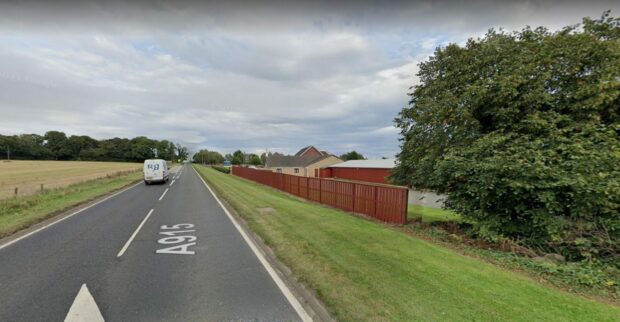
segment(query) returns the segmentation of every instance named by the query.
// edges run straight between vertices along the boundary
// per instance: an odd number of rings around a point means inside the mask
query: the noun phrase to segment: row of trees
[[[212,165],[221,164],[225,161],[230,161],[233,165],[237,165],[248,164],[257,166],[265,164],[267,156],[265,153],[259,155],[252,153],[246,153],[240,150],[238,150],[230,154],[223,155],[216,151],[210,151],[206,149],[203,149],[194,154],[193,159],[194,163],[199,163]]]
[[[413,87],[409,108],[404,108],[395,122],[401,130],[402,150],[398,156],[398,166],[392,174],[396,182],[422,188],[430,188],[447,195],[446,205],[471,220],[478,235],[488,239],[509,238],[538,249],[560,253],[571,259],[602,259],[618,263],[620,247],[620,20],[605,13],[600,20],[584,19],[582,24],[551,32],[543,28],[527,28],[515,33],[489,31],[483,39],[469,40],[464,47],[453,44],[436,50],[433,57],[421,64],[419,74],[420,84]]]
[[[355,160],[364,160],[365,158],[362,154],[357,152],[357,151],[354,150],[343,154],[339,156],[340,159],[344,161]]]
[[[6,158],[19,159],[46,160],[74,160],[97,161],[117,161],[140,162],[146,159],[157,157],[173,161],[186,159],[188,155],[188,149],[178,144],[165,140],[158,141],[142,136],[131,139],[117,138],[97,140],[90,137],[73,135],[68,137],[65,133],[58,131],[48,131],[44,135],[32,134],[25,134],[8,136],[0,135],[0,151]]]
[[[193,159],[195,163],[207,164],[212,165],[221,164],[225,161],[229,161],[234,165],[248,164],[256,166],[265,165],[268,156],[272,155],[274,153],[263,153],[259,155],[252,153],[246,153],[240,150],[237,150],[231,154],[223,155],[216,151],[210,151],[206,149],[203,149],[194,154]],[[363,155],[355,151],[351,151],[340,156],[343,161],[352,160],[360,160],[365,159]]]
[[[193,157],[194,162],[205,164],[222,164],[226,160],[235,165],[248,164],[256,166],[265,165],[269,156],[275,153],[269,152],[268,154],[264,152],[260,155],[253,153],[247,153],[240,150],[223,155],[216,151],[211,151],[204,149],[195,153]],[[365,158],[362,154],[355,151],[351,151],[343,154],[339,157],[344,161],[353,160],[364,160]]]

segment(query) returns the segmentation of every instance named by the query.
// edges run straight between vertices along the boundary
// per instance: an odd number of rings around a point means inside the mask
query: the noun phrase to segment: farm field
[[[337,320],[356,321],[396,320],[402,321],[618,321],[620,307],[587,299],[542,285],[525,276],[408,235],[381,224],[362,219],[342,211],[307,202],[265,186],[200,166],[194,167],[214,189],[246,220],[248,224],[275,252],[278,258],[292,270],[298,279],[316,292]],[[258,209],[267,207],[274,209],[266,214]]]
[[[44,189],[64,187],[77,183],[104,177],[108,175],[115,175],[124,172],[135,171],[141,169],[142,164],[138,163],[114,162],[61,161],[40,161],[12,160],[8,162],[6,161],[0,161],[0,200],[15,196],[14,195],[16,187],[18,190],[18,196],[28,196],[40,191],[42,184]]]
[[[8,236],[20,230],[27,228],[64,210],[75,206],[87,201],[92,200],[111,192],[125,187],[142,179],[142,172],[130,172],[91,180],[73,184],[65,187],[49,190],[42,194],[36,194],[15,198],[11,198],[0,200],[0,238]]]

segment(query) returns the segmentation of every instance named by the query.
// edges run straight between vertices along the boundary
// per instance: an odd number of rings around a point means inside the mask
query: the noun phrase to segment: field
[[[291,269],[300,281],[315,290],[337,320],[356,321],[383,321],[388,320],[411,321],[616,321],[620,315],[620,307],[594,301],[544,286],[525,276],[464,255],[403,233],[388,226],[365,220],[344,212],[317,204],[302,201],[292,196],[255,183],[199,166],[195,166],[208,183],[246,220],[248,224],[275,252],[279,259]],[[258,210],[267,207],[274,208],[273,212],[266,213]]]
[[[24,196],[31,195],[41,190],[41,184],[46,189],[65,187],[77,183],[91,180],[129,171],[141,169],[142,164],[136,163],[108,162],[55,161],[29,161],[13,160],[9,162],[5,161],[0,161],[0,200],[15,196],[15,188],[18,188],[18,196]]]
[[[5,237],[39,222],[53,215],[58,212],[104,195],[112,191],[117,190],[142,179],[142,172],[131,172],[114,175],[73,184],[65,187],[48,190],[44,193],[39,193],[23,197],[0,200],[0,238]]]

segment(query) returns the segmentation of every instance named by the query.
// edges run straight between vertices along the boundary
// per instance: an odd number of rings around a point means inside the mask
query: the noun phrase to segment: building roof
[[[281,167],[305,167],[312,164],[327,158],[332,155],[310,156],[306,157],[300,156],[294,156],[278,154],[273,154],[268,156],[264,167],[270,168]]]
[[[336,164],[329,166],[331,168],[370,168],[389,169],[394,168],[396,159],[378,159],[376,160],[352,160]]]
[[[300,157],[312,150],[315,150],[315,153],[318,155],[326,155],[330,154],[325,151],[322,151],[311,145],[309,146],[307,146],[299,150],[294,156],[299,157]]]

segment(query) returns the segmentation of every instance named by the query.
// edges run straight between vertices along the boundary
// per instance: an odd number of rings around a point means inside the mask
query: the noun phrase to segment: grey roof
[[[313,146],[307,146],[300,149],[297,153],[296,152],[294,156],[298,157],[298,156],[302,155],[305,151],[312,147]]]
[[[329,157],[330,155],[317,156],[307,157],[302,157],[286,155],[278,154],[273,154],[268,156],[264,167],[272,168],[277,167],[305,167],[309,165]]]
[[[390,169],[395,167],[395,163],[396,159],[379,159],[377,160],[352,160],[336,164],[330,166],[328,167],[343,168],[371,168]]]

